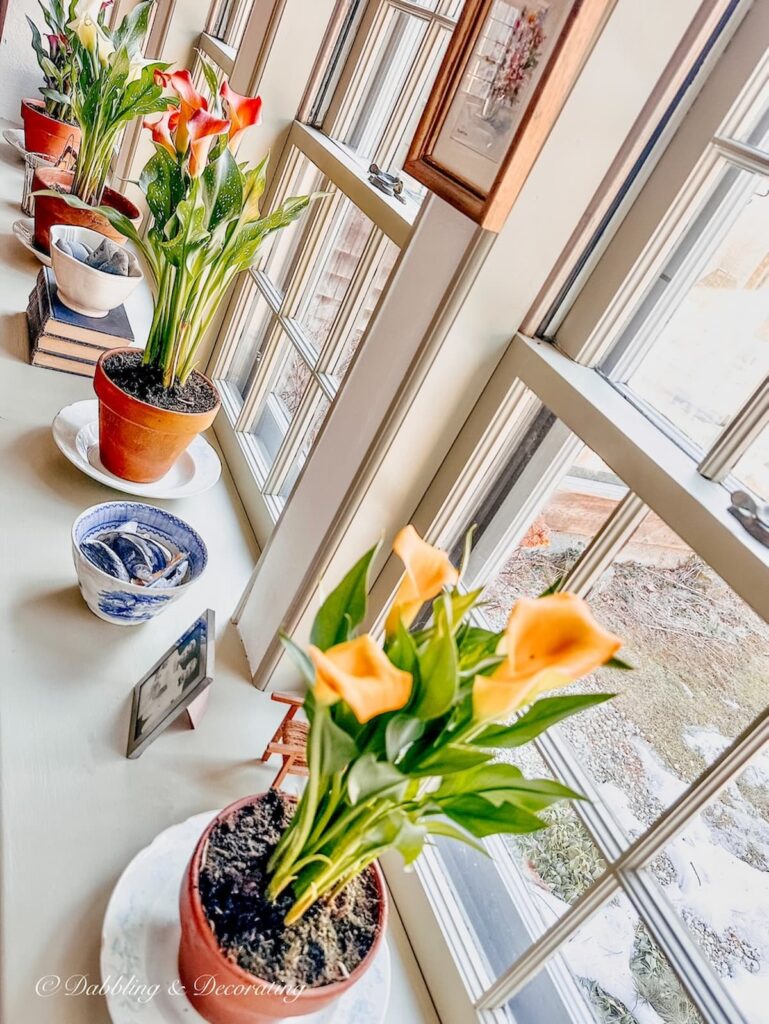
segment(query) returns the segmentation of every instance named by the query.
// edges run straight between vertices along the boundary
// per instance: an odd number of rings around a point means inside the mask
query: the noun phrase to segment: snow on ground
[[[731,785],[724,800],[716,805],[717,814],[701,814],[664,849],[672,870],[672,878],[662,889],[678,915],[694,928],[695,938],[715,932],[719,945],[722,981],[751,1024],[769,1020],[769,873],[746,861],[744,851],[747,836],[761,852],[769,851],[769,825],[735,785]],[[638,997],[630,967],[637,916],[625,898],[609,901],[567,945],[563,954],[576,975],[597,981],[605,990],[625,1004],[641,1024],[662,1024],[656,1012]],[[638,736],[633,742],[642,762],[648,786],[666,807],[686,789],[686,784],[664,766],[651,746]],[[600,794],[630,837],[644,832],[647,826],[632,813],[627,795],[611,782],[599,786]],[[710,730],[695,729],[685,739],[710,763],[731,741]],[[766,786],[769,779],[769,750],[743,774],[743,780],[753,786]],[[551,894],[552,910],[560,916],[567,906]]]

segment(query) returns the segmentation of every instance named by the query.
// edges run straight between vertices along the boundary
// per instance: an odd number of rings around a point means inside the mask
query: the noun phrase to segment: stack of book
[[[66,306],[59,300],[54,273],[46,267],[40,271],[35,288],[30,296],[27,312],[30,348],[30,362],[35,365],[88,377],[94,377],[96,364],[102,353],[108,349],[133,345],[134,337],[125,309],[122,305],[103,318],[92,318],[79,314]]]

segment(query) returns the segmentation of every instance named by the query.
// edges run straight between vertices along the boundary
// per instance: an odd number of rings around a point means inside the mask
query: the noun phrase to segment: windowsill
[[[2,840],[0,964],[0,1019],[83,1024],[102,1022],[107,1014],[102,997],[35,997],[35,981],[48,974],[99,978],[99,934],[108,898],[126,863],[163,829],[196,813],[222,806],[245,792],[267,788],[274,772],[254,764],[275,726],[280,710],[251,685],[243,648],[229,620],[258,555],[255,539],[226,466],[217,487],[195,499],[161,503],[191,522],[207,541],[210,559],[204,581],[158,619],[139,628],[115,628],[95,618],[78,593],[70,549],[70,526],[83,508],[121,496],[78,473],[55,449],[50,423],[60,407],[93,396],[90,381],[28,365],[25,306],[40,264],[22,249],[11,233],[22,185],[21,167],[9,146],[0,143],[0,450],[1,454],[0,519],[4,544],[2,590],[7,602],[0,626],[3,689],[0,705],[0,833]],[[195,734],[177,722],[134,763],[124,758],[131,687],[207,605],[217,613],[217,668],[208,714]],[[390,937],[394,981],[388,1021],[437,1022],[396,914]]]

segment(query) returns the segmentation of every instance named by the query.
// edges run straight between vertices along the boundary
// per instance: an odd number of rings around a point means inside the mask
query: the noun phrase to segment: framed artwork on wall
[[[616,0],[467,0],[414,137],[405,167],[406,172],[488,230],[499,231],[547,138]]]

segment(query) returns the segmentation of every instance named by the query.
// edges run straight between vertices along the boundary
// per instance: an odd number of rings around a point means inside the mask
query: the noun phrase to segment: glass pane
[[[769,370],[769,183],[766,178],[731,168],[723,177],[704,210],[666,266],[655,288],[663,294],[655,309],[647,312],[655,321],[653,343],[637,368],[623,378],[633,392],[652,406],[701,449],[707,448]],[[664,309],[669,294],[675,295],[673,309]],[[632,339],[619,343],[633,345]]]
[[[384,24],[377,33],[376,51],[361,73],[366,75],[365,81],[351,89],[351,93],[360,95],[348,129],[340,140],[351,147],[365,162],[371,160],[385,132],[426,37],[429,20],[388,6]]]
[[[228,370],[226,379],[237,389],[243,398],[245,398],[255,378],[262,352],[263,344],[274,321],[273,313],[255,283],[250,283],[249,288],[252,296],[250,309],[237,342],[233,359]]]
[[[388,242],[371,277],[369,285],[366,289],[353,322],[353,327],[346,338],[340,339],[341,344],[331,355],[331,362],[326,372],[332,377],[338,386],[340,386],[363,336],[391,273],[400,252],[399,248],[392,242]]]
[[[258,411],[251,431],[257,442],[266,470],[270,469],[273,464],[290,425],[308,388],[312,373],[288,339],[282,339],[278,365],[274,371],[268,392]]]
[[[583,824],[570,803],[563,802],[539,813],[550,824],[547,829],[535,833],[505,836],[503,840],[520,863],[524,879],[535,910],[541,919],[543,932],[605,872],[606,864]],[[500,750],[497,760],[516,765],[530,778],[555,778],[532,743],[524,747]]]
[[[574,566],[584,550],[603,525],[627,492],[627,487],[587,446],[583,446],[548,500],[501,569],[492,577],[484,593],[484,614],[493,629],[503,629],[515,600],[522,596],[535,597],[543,593]]]
[[[565,943],[540,972],[507,1003],[517,1024],[543,1024],[550,1021],[584,1023],[586,1019],[601,1024],[702,1024],[702,1019],[682,988],[668,960],[651,937],[638,915],[624,895],[617,895],[606,903]]]
[[[767,425],[735,466],[734,475],[744,486],[765,501],[769,501],[769,425]]]
[[[284,480],[279,493],[280,498],[287,500],[294,486],[312,448],[330,407],[330,403],[324,394],[318,393],[317,405],[301,448]]]
[[[650,866],[668,899],[682,918],[747,1021],[764,1021],[769,990],[769,751],[764,751],[723,794],[691,823]],[[699,742],[719,751],[728,741],[716,729],[699,735]]]
[[[619,693],[614,700],[574,717],[561,726],[627,835],[640,835],[719,754],[723,743],[730,741],[768,705],[766,681],[769,677],[769,628],[688,546],[650,511],[612,566],[593,589],[588,600],[597,620],[626,641],[620,656],[635,667],[631,673],[601,670],[577,687]]]
[[[303,330],[318,349],[322,347],[327,338],[358,269],[363,252],[373,228],[372,222],[349,200],[345,199],[340,205],[331,223],[325,227],[320,251],[308,286],[298,301],[298,309],[292,314],[300,323]]]
[[[314,217],[318,212],[317,202],[305,214],[300,221],[286,229],[274,233],[261,250],[258,268],[266,273],[276,290],[282,294],[285,290],[297,256],[303,249]],[[325,192],[334,191],[317,167],[302,154],[295,150],[289,160],[289,171],[272,206],[274,208],[287,198],[321,191]]]

